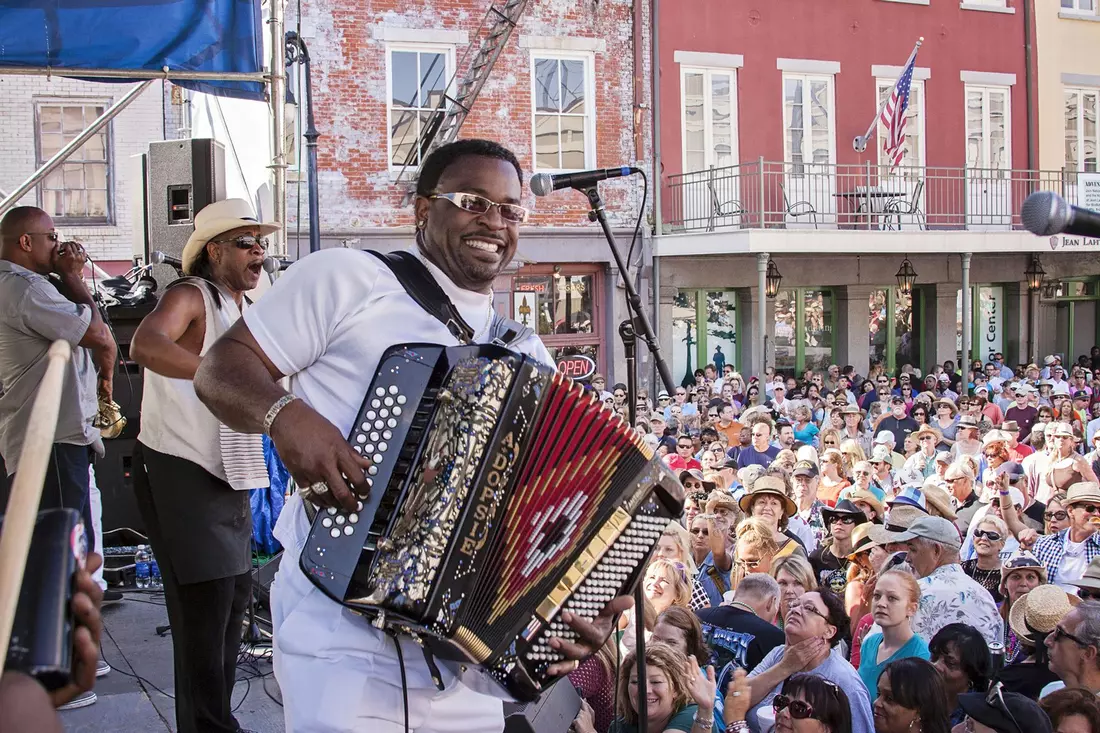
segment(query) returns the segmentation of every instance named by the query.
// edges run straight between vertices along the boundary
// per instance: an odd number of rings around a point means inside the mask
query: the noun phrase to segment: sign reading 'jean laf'
[[[1004,315],[1003,311],[1004,303],[1003,288],[996,286],[981,286],[979,290],[979,320],[978,327],[980,350],[986,361],[990,361],[995,353],[1002,352],[1003,328]]]
[[[1077,206],[1095,210],[1100,210],[1100,173],[1077,173],[1078,182],[1077,189]]]

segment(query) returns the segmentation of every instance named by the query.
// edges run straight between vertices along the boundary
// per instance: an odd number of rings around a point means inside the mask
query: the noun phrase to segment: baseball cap
[[[935,455],[934,459],[936,463],[945,463],[950,464],[953,459],[951,453],[948,451],[938,451]]]
[[[950,381],[950,377],[945,373],[941,373],[938,378],[940,382],[948,382]]]
[[[892,431],[888,430],[883,430],[874,436],[873,443],[876,444],[881,444],[896,443],[896,437]]]
[[[899,395],[893,395],[890,400],[890,404],[904,404],[905,402],[904,398]]]
[[[917,538],[925,539],[956,549],[961,548],[961,540],[958,529],[954,523],[944,518],[935,516],[925,516],[916,520],[903,532],[889,532],[889,542],[903,542]]]
[[[891,462],[891,450],[886,446],[881,444],[874,446],[870,460],[871,463]]]
[[[1079,390],[1074,392],[1072,396],[1074,400],[1081,399],[1087,400],[1091,398],[1090,397],[1089,393],[1083,390]]]
[[[799,476],[814,477],[818,477],[818,468],[812,461],[798,461],[795,465],[791,475],[794,477]]]

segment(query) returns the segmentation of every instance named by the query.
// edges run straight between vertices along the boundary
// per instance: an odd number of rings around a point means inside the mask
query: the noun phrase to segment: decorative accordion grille
[[[544,405],[532,434],[526,460],[514,482],[496,538],[479,573],[478,587],[460,613],[462,625],[475,632],[489,648],[498,648],[526,625],[532,611],[560,581],[564,565],[587,544],[645,468],[650,453],[635,432],[617,415],[599,402],[596,395],[556,373],[550,381],[543,399]]]

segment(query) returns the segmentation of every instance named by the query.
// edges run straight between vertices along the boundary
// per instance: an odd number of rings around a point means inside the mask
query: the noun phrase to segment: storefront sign
[[[595,361],[586,355],[577,354],[562,357],[558,360],[557,365],[558,371],[574,380],[584,380],[591,376],[596,371],[596,365]]]
[[[1077,173],[1078,182],[1077,189],[1077,206],[1094,210],[1100,210],[1100,173]]]
[[[978,325],[979,347],[979,353],[983,355],[986,362],[991,361],[994,354],[1003,351],[1002,344],[1004,323],[1004,300],[1002,287],[982,286],[979,290]]]

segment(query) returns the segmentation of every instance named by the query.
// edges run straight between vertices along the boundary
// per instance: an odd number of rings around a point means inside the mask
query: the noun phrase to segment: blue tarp
[[[76,77],[70,71],[84,69],[141,70],[172,70],[257,73],[264,70],[260,0],[0,0],[0,67],[52,68],[55,73]],[[264,99],[264,85],[259,82],[229,81],[180,81],[173,83],[202,92],[249,99]],[[96,79],[99,81],[125,82],[125,79]]]
[[[253,538],[257,549],[260,553],[270,555],[283,549],[273,535],[273,529],[283,508],[289,481],[289,473],[280,459],[274,446],[268,437],[264,436],[263,440],[265,456],[271,486],[264,489],[252,489],[250,498],[253,521]]]

